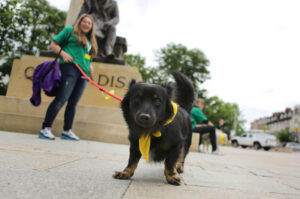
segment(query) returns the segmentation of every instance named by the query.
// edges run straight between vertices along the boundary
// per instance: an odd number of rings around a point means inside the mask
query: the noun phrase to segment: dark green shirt
[[[88,43],[87,48],[82,46],[83,45],[78,45],[77,37],[77,33],[73,35],[72,34],[68,40],[68,42],[63,48],[64,51],[73,57],[73,62],[71,63],[77,63],[89,77],[89,73],[91,60],[89,53],[92,47],[90,42],[89,42],[88,38],[86,38],[87,42]],[[68,26],[63,29],[60,33],[53,38],[53,39],[57,44],[62,45],[64,42],[69,36],[73,30],[73,26]],[[62,58],[61,58],[59,63],[64,65],[64,62]]]
[[[194,106],[192,109],[191,114],[192,125],[192,129],[196,127],[196,124],[199,124],[203,122],[203,121],[207,121],[207,117],[205,115],[199,107]]]

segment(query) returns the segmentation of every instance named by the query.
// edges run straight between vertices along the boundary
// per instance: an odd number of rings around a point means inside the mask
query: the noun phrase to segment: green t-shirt
[[[88,38],[86,38],[88,43],[88,48],[83,47],[82,45],[78,45],[77,38],[77,33],[73,35],[72,34],[68,40],[68,42],[63,48],[64,51],[73,57],[73,62],[71,63],[77,63],[88,76],[89,76],[90,65],[91,61],[91,57],[89,53],[92,47],[90,42],[89,42]],[[60,33],[53,38],[53,39],[57,44],[62,45],[65,40],[69,37],[73,30],[73,26],[68,26],[63,29]],[[64,65],[64,62],[62,58],[61,58],[59,63]]]
[[[192,127],[193,128],[195,128],[197,123],[200,124],[198,123],[202,123],[202,122],[207,120],[207,118],[200,108],[195,106],[192,109],[191,113]]]

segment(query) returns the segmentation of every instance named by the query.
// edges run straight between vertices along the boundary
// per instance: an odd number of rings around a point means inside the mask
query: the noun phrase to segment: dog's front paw
[[[118,172],[116,171],[114,175],[112,176],[116,179],[130,179],[131,177],[130,173],[126,171]]]
[[[180,183],[181,180],[179,175],[177,174],[173,175],[172,176],[170,175],[166,175],[166,178],[169,184],[176,185],[178,185],[176,186],[180,185],[181,181]]]

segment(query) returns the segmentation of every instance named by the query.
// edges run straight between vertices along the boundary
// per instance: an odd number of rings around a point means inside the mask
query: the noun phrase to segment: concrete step
[[[107,123],[117,124],[122,125],[126,125],[120,108],[104,107],[99,106],[77,105],[76,120],[81,121]],[[42,102],[39,106],[35,107],[30,103],[29,99],[0,96],[0,112],[8,113],[12,113],[31,116],[44,117],[49,104],[49,102]],[[63,119],[64,115],[65,105],[60,111],[58,115],[57,114],[57,119]]]
[[[126,125],[122,125],[107,123],[99,123],[75,120],[72,130],[82,139],[99,141],[111,143],[128,144],[128,130]],[[37,116],[31,116],[19,114],[7,113],[0,112],[0,130],[2,130],[18,132],[34,134],[38,134],[41,128],[42,123],[44,118]],[[55,136],[59,137],[63,128],[63,119],[56,119],[53,124],[52,131]]]

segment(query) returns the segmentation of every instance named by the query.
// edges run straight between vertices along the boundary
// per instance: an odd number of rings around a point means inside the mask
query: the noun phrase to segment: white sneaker
[[[38,137],[42,139],[54,140],[55,138],[56,137],[52,134],[51,130],[52,129],[47,127],[45,128],[40,130],[39,136]]]
[[[210,154],[217,155],[222,155],[218,149],[214,151]]]
[[[202,153],[200,145],[199,144],[198,151],[198,152]]]
[[[74,132],[73,133],[71,129],[67,131],[63,131],[61,137],[62,139],[71,140],[78,141],[81,139],[77,136],[76,136]]]

